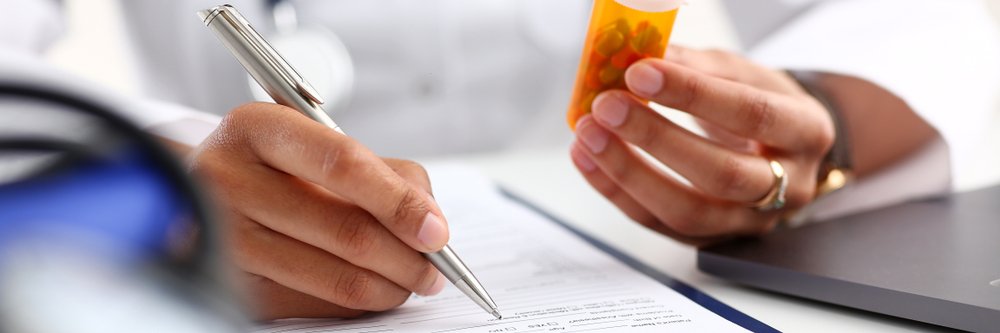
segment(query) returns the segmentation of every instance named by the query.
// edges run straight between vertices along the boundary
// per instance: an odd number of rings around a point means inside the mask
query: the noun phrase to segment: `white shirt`
[[[293,0],[303,23],[322,25],[337,34],[347,47],[355,63],[357,81],[349,108],[334,118],[355,137],[382,155],[407,157],[498,149],[515,142],[565,144],[571,136],[563,120],[585,28],[589,2],[582,0],[476,0],[375,1]],[[983,2],[978,0],[857,0],[723,0],[748,56],[773,67],[828,71],[857,76],[878,84],[906,100],[916,112],[938,129],[951,147],[951,160],[954,171],[976,162],[972,142],[981,142],[1000,82],[1000,38]],[[251,99],[244,71],[193,16],[194,12],[217,4],[210,0],[177,0],[169,1],[122,1],[148,96],[214,114],[221,114]],[[0,11],[0,45],[36,54],[57,34],[58,15],[51,1],[0,0],[0,8],[18,8]],[[883,204],[947,190],[950,178],[943,145],[932,146],[925,154],[914,157],[928,163],[905,163],[874,189],[857,188],[878,198],[862,202]],[[212,120],[202,114],[161,106],[132,109],[139,120],[158,131],[194,144],[207,134]],[[266,35],[274,28],[262,0],[231,1]],[[912,176],[903,171],[922,173],[927,183],[903,188],[892,174]],[[901,194],[884,194],[893,188]],[[178,137],[175,130],[187,131]],[[879,184],[879,176],[869,183]]]

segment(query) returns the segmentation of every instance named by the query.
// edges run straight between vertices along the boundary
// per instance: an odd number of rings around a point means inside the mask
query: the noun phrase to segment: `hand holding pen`
[[[367,311],[384,311],[403,303],[411,293],[434,294],[444,288],[445,277],[491,314],[500,317],[495,305],[469,270],[447,246],[448,232],[444,217],[431,196],[426,172],[416,163],[379,158],[362,145],[343,134],[321,108],[322,101],[312,88],[267,44],[231,6],[221,6],[199,14],[258,82],[283,106],[263,103],[243,105],[230,113],[216,131],[195,151],[192,169],[214,186],[216,198],[224,206],[227,242],[235,262],[248,276],[260,319],[292,317],[351,317]]]
[[[433,251],[442,248],[448,239],[447,227],[429,194],[430,186],[424,169],[412,162],[379,158],[352,139],[334,132],[284,106],[262,103],[254,103],[237,107],[227,116],[219,127],[193,154],[192,170],[206,183],[218,205],[229,256],[241,270],[258,318],[263,320],[291,317],[353,317],[368,311],[382,311],[398,306],[413,293],[427,295],[439,292],[446,282],[419,251]]]

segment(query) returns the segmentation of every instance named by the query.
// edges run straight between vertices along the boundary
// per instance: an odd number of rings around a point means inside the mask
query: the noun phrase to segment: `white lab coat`
[[[354,136],[380,154],[406,157],[499,149],[516,142],[566,144],[570,137],[563,120],[587,20],[588,0],[476,0],[375,1],[293,0],[303,23],[324,25],[344,41],[355,63],[356,83],[349,108],[334,118]],[[745,51],[756,60],[778,68],[821,70],[852,75],[870,80],[899,95],[936,128],[951,147],[950,163],[956,171],[976,162],[973,142],[982,142],[1000,85],[1000,37],[984,3],[979,0],[723,0]],[[213,121],[203,113],[221,114],[251,98],[244,71],[191,14],[216,4],[215,0],[176,0],[168,1],[121,1],[147,96],[204,112],[181,112],[180,108],[152,107],[134,110],[138,120],[162,133],[192,143],[207,135]],[[834,206],[860,208],[948,190],[951,177],[946,146],[938,143],[909,163],[857,190],[873,197],[865,200],[827,199]],[[0,0],[0,45],[37,54],[58,34],[58,16],[53,1]],[[266,35],[273,27],[262,0],[231,0]],[[925,182],[906,181],[916,175]],[[863,197],[856,192],[841,197]],[[826,210],[841,212],[851,209],[835,208]]]

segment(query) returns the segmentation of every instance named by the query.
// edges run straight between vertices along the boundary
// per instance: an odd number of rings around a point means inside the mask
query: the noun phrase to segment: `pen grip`
[[[441,251],[430,253],[425,253],[424,255],[450,282],[454,283],[471,273],[459,257],[454,252],[447,244]]]

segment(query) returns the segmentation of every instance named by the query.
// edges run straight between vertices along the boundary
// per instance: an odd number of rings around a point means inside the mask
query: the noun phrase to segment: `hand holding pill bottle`
[[[649,57],[662,58],[665,54],[678,9],[683,0],[595,0],[579,69],[567,117],[570,127],[574,129],[578,119],[591,112],[591,105],[598,94],[609,89],[626,89],[624,77],[625,70],[638,60]]]

